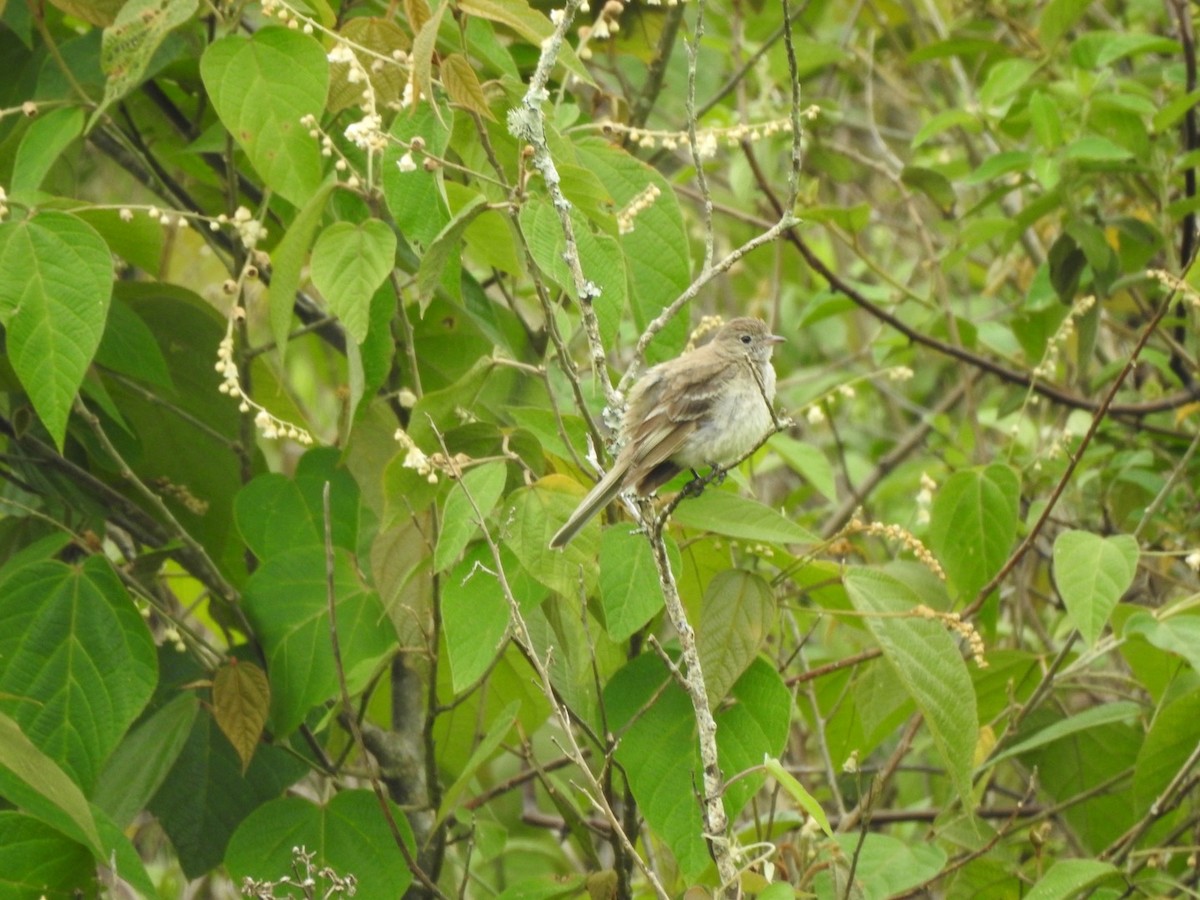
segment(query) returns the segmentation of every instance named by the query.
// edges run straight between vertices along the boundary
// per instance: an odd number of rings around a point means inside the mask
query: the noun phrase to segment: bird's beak
[[[780,344],[786,342],[786,338],[773,334],[769,334],[766,338],[767,343],[770,345]]]

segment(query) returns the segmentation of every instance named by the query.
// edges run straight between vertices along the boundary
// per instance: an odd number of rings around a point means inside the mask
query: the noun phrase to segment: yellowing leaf
[[[473,68],[464,55],[455,53],[448,56],[443,60],[440,68],[443,84],[452,101],[490,120],[496,121],[488,106],[485,94]]]
[[[230,741],[241,760],[243,774],[249,765],[261,736],[269,709],[270,690],[267,678],[262,669],[252,663],[231,659],[230,664],[217,671],[213,684],[213,710],[216,723]]]

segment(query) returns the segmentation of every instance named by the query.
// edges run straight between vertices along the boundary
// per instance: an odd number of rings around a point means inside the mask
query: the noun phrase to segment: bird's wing
[[[629,483],[637,486],[639,493],[647,493],[667,481],[679,471],[679,467],[666,465],[686,441],[704,422],[711,410],[716,397],[735,374],[737,367],[711,353],[706,353],[708,346],[650,370],[631,392],[626,420],[626,443],[622,453],[629,461]]]

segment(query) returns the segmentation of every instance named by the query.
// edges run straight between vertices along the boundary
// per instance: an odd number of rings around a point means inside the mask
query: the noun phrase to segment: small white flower
[[[1197,550],[1190,553],[1185,559],[1186,565],[1195,572],[1200,572],[1200,550]]]
[[[400,172],[406,173],[416,171],[417,166],[411,152],[406,152],[396,163]]]

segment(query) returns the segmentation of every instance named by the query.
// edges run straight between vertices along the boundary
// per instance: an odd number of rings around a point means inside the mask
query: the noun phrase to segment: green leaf
[[[692,529],[710,532],[750,541],[761,541],[780,544],[816,544],[820,539],[790,519],[759,502],[728,491],[708,489],[697,498],[686,500],[674,510],[673,519],[676,523]]]
[[[1161,133],[1174,126],[1200,102],[1200,88],[1175,97],[1169,101],[1156,112],[1152,120],[1152,127],[1154,132]]]
[[[935,170],[917,166],[906,166],[901,174],[901,181],[906,185],[925,194],[938,208],[945,215],[949,215],[953,210],[957,200],[957,196],[949,179],[941,173]]]
[[[583,490],[575,481],[565,476],[555,474],[544,477],[534,484],[514,491],[507,499],[503,519],[509,523],[504,536],[505,544],[510,547],[526,571],[545,586],[565,596],[580,596],[581,591],[589,593],[597,578],[595,562],[599,537],[596,522],[589,523],[563,550],[549,550],[549,541],[557,529],[569,516],[583,496]]]
[[[1141,713],[1141,706],[1131,701],[1119,701],[1087,709],[1078,714],[1053,723],[988,760],[987,766],[990,767],[1005,759],[1020,755],[1073,734],[1089,730],[1101,725],[1116,722],[1123,722],[1136,717]]]
[[[227,738],[221,733],[210,715],[200,714],[196,719],[176,763],[148,807],[170,839],[184,873],[189,878],[198,878],[221,863],[231,834],[252,811],[277,797],[308,770],[308,766],[291,752],[265,743],[259,748],[247,772],[242,775],[241,764]]]
[[[1047,150],[1056,150],[1062,143],[1063,139],[1062,120],[1064,111],[1045,93],[1036,89],[1030,98],[1028,106],[1031,121],[1039,143]]]
[[[339,695],[339,682],[331,648],[324,547],[319,544],[292,548],[267,558],[246,584],[244,598],[246,612],[264,644],[271,686],[271,724],[277,737],[289,734],[299,725],[312,706]],[[377,595],[362,585],[346,552],[338,548],[335,553],[334,585],[339,643],[348,689],[355,694],[366,686],[376,668],[394,648],[394,634]]]
[[[771,450],[779,454],[791,469],[798,474],[823,496],[830,500],[837,500],[837,488],[832,465],[822,451],[813,445],[795,439],[783,433],[772,435],[767,445]]]
[[[293,873],[294,848],[301,847],[314,855],[314,871],[329,867],[338,877],[354,876],[360,897],[400,897],[412,882],[412,876],[396,843],[388,819],[395,825],[412,855],[416,852],[408,822],[402,809],[387,799],[387,818],[372,790],[342,790],[322,808],[305,799],[293,796],[274,800],[256,809],[240,826],[230,840],[224,861],[235,884],[249,877],[261,881],[277,881]]]
[[[1133,154],[1127,149],[1106,138],[1094,135],[1090,135],[1079,138],[1067,145],[1063,152],[1064,158],[1084,161],[1101,162],[1112,162],[1130,159]]]
[[[1141,635],[1155,647],[1176,654],[1185,659],[1195,672],[1200,673],[1200,617],[1193,615],[1177,615],[1160,621],[1147,611],[1138,609],[1125,623],[1125,635]]]
[[[481,543],[468,550],[467,555],[443,581],[441,591],[442,622],[454,690],[456,694],[466,691],[489,670],[507,643],[510,618],[509,606],[494,570],[494,562],[488,548]],[[523,572],[510,550],[502,548],[501,557],[510,588],[523,607],[535,607],[545,599],[548,591]]]
[[[1038,28],[1041,40],[1045,47],[1049,47],[1057,42],[1078,20],[1093,0],[1049,0],[1042,13]]]
[[[18,723],[0,711],[0,795],[48,825],[89,847],[98,858],[104,858],[102,843],[88,802],[74,781],[49,757],[42,752],[23,732]]]
[[[482,524],[478,516],[486,518],[500,499],[507,479],[507,464],[502,461],[494,461],[468,470],[460,481],[455,483],[447,496],[443,509],[442,526],[433,560],[434,571],[443,571],[455,561]]]
[[[1184,766],[1196,748],[1195,724],[1200,718],[1200,691],[1191,691],[1163,705],[1155,715],[1146,737],[1139,750],[1134,771],[1133,800],[1138,813],[1149,809]]]
[[[322,45],[313,38],[283,27],[265,27],[248,37],[232,34],[210,45],[201,59],[199,72],[219,117],[266,184],[296,206],[302,208],[324,180],[324,167],[317,139],[311,137],[300,120],[307,116],[320,117],[324,106],[328,84],[328,65]]]
[[[722,799],[727,813],[734,820],[766,781],[766,772],[760,771],[765,757],[776,756],[783,752],[788,736],[793,708],[791,692],[774,666],[762,657],[756,657],[728,692],[723,703],[714,713],[717,729],[718,754],[722,770],[727,779]]]
[[[927,143],[935,137],[953,128],[962,128],[972,133],[979,130],[979,123],[976,115],[964,109],[955,109],[940,111],[929,119],[918,129],[911,142],[912,149],[916,149]]]
[[[21,221],[0,223],[0,322],[5,326],[8,357],[41,420],[60,449],[63,445],[68,417],[76,394],[103,334],[112,290],[113,266],[110,250],[97,233],[79,218],[50,210]]]
[[[946,853],[935,842],[903,840],[883,834],[867,833],[863,835],[838,834],[835,839],[840,850],[839,861],[818,874],[814,884],[816,895],[822,897],[889,898],[899,896],[935,879],[946,865]],[[855,859],[853,882],[849,882],[844,860]]]
[[[248,548],[261,559],[270,558],[298,545],[321,545],[324,531],[312,518],[299,486],[294,480],[277,473],[266,473],[255,478],[239,491],[234,502],[234,513],[239,531]]]
[[[1025,896],[1025,900],[1068,900],[1079,896],[1083,892],[1114,876],[1120,876],[1120,872],[1113,864],[1093,859],[1058,859]]]
[[[100,65],[107,78],[104,96],[88,123],[88,132],[111,104],[124,97],[142,82],[156,52],[171,31],[191,19],[198,7],[198,0],[128,0],[122,6],[113,23],[103,31]]]
[[[999,113],[1006,108],[1014,94],[1024,86],[1038,69],[1038,64],[1031,60],[1018,57],[997,62],[989,70],[983,85],[979,90],[979,100],[983,107],[995,113]]]
[[[600,295],[592,300],[603,340],[607,345],[615,342],[628,296],[628,275],[625,260],[618,241],[610,236],[594,233],[587,221],[578,210],[572,209],[571,216],[581,268],[587,280],[600,289]],[[523,204],[519,216],[520,227],[534,260],[545,275],[551,279],[578,301],[576,285],[564,259],[566,244],[561,223],[548,200],[535,197]]]
[[[631,661],[610,680],[603,693],[610,729],[622,736],[615,752],[649,826],[669,845],[684,876],[694,884],[712,863],[702,836],[702,813],[696,798],[696,787],[702,783],[694,715],[691,704],[677,682],[668,675],[660,659],[647,653]],[[790,706],[787,689],[771,666],[763,660],[756,660],[732,689],[732,703],[716,713],[718,750],[723,770],[728,776],[762,764],[763,756],[781,753],[787,735]],[[730,785],[724,797],[728,814],[735,816],[765,776],[754,776],[749,791]]]
[[[126,828],[149,802],[166,778],[182,751],[199,710],[199,701],[191,694],[180,694],[131,731],[109,758],[97,781],[93,799],[96,805],[105,811],[118,828]]]
[[[798,804],[805,811],[815,820],[828,837],[834,837],[826,813],[815,798],[807,791],[799,781],[786,770],[778,759],[768,758],[764,760],[764,768]]]
[[[983,468],[957,472],[938,490],[931,510],[930,545],[961,597],[972,599],[1005,563],[1016,536],[1019,509],[1020,483],[1016,473],[1006,465],[994,464]]]
[[[127,303],[114,299],[110,306],[103,336],[93,359],[97,365],[160,388],[172,390],[173,384],[165,359],[153,333],[142,318]]]
[[[93,555],[77,568],[55,561],[37,563],[14,572],[0,588],[0,710],[12,716],[30,738],[89,793],[103,764],[151,696],[157,675],[153,642],[146,625],[107,560]]]
[[[1033,155],[1027,151],[1013,150],[999,152],[989,157],[964,179],[964,183],[971,185],[982,184],[1015,172],[1026,172],[1033,163]]]
[[[480,767],[491,758],[517,721],[521,703],[514,700],[492,719],[488,732],[476,746],[455,781],[443,792],[441,804],[437,816],[437,822],[442,823],[457,807],[459,799],[475,777]]]
[[[974,689],[964,661],[954,640],[940,623],[923,618],[899,614],[910,613],[924,601],[921,594],[891,574],[853,567],[846,574],[844,581],[849,598],[858,612],[867,613],[866,623],[904,687],[922,713],[947,768],[949,777],[964,807],[972,809],[971,773],[979,729]]]
[[[397,243],[395,235],[385,223],[374,218],[357,225],[349,222],[338,222],[325,229],[317,239],[312,254],[311,273],[313,282],[325,298],[331,310],[359,345],[367,338],[371,298],[393,269]]]
[[[1064,232],[1056,238],[1049,251],[1048,258],[1050,282],[1059,298],[1065,303],[1072,303],[1079,287],[1081,277],[1087,265],[1087,257],[1071,235]]]
[[[95,863],[91,854],[83,846],[35,818],[12,810],[0,811],[0,874],[0,887],[8,897],[69,897],[92,886],[95,876]]]
[[[384,153],[382,176],[386,204],[401,234],[410,242],[424,248],[428,247],[449,221],[450,215],[440,186],[441,172],[428,173],[419,162],[414,171],[401,171],[397,164],[405,154],[404,146],[417,136],[424,140],[427,154],[437,157],[444,156],[453,122],[450,111],[445,112],[446,122],[441,121],[430,104],[420,104],[414,111],[395,117],[389,133],[393,139]]]
[[[555,30],[547,15],[530,7],[526,0],[458,0],[456,6],[460,12],[503,24],[515,32],[535,47],[539,47]],[[564,42],[557,61],[585,84],[592,85],[596,84],[568,42]]]
[[[1053,549],[1054,579],[1072,622],[1090,646],[1094,645],[1102,633],[1115,606],[1133,582],[1139,556],[1137,541],[1132,535],[1118,535],[1106,538],[1087,532],[1072,530],[1061,533],[1055,541]]]
[[[636,327],[640,331],[683,291],[691,281],[690,245],[675,191],[662,175],[635,157],[599,138],[583,138],[575,142],[578,163],[593,172],[612,197],[616,209],[622,209],[652,186],[658,189],[657,199],[633,219],[633,229],[618,238],[629,281],[637,290],[629,292]],[[685,344],[688,328],[687,307],[652,341],[647,351],[647,360],[652,363],[676,356]]]
[[[755,658],[775,622],[777,606],[771,586],[759,575],[739,569],[730,569],[718,573],[708,585],[701,606],[701,617],[696,627],[699,656],[710,703],[717,705]]]
[[[64,150],[81,134],[83,127],[83,112],[79,107],[68,106],[53,110],[37,118],[29,127],[22,139],[16,153],[9,190],[13,197],[18,197],[38,190],[45,178]]]
[[[477,195],[455,214],[429,245],[422,257],[417,277],[418,293],[422,316],[428,307],[430,301],[442,278],[448,261],[460,255],[463,235],[470,224],[481,214],[489,209],[485,196]]]
[[[432,62],[442,18],[450,0],[439,0],[437,6],[431,11],[431,15],[418,27],[413,23],[415,31],[411,56],[412,68],[413,98],[414,105],[422,99],[426,100],[426,105],[434,115],[441,119],[440,111],[436,105],[432,79]]]
[[[271,330],[282,361],[285,359],[296,294],[301,285],[301,274],[308,252],[321,221],[327,200],[336,186],[336,180],[330,176],[305,202],[280,241],[271,252],[272,270],[268,296]]]
[[[663,595],[651,548],[644,536],[632,533],[629,526],[618,524],[604,530],[601,535],[598,564],[599,572],[599,590],[606,631],[614,641],[624,641],[643,627],[663,607]],[[676,550],[672,542],[668,550]]]

